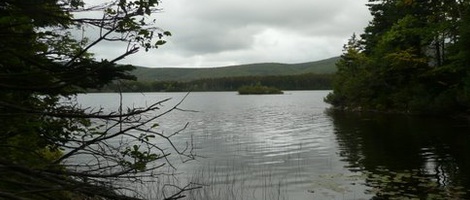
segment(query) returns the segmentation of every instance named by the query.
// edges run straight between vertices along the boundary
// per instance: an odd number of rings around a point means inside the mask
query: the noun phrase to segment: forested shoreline
[[[348,110],[367,110],[371,111],[427,114],[470,114],[470,5],[468,1],[437,1],[403,0],[384,1],[380,0],[369,0],[368,6],[371,12],[373,19],[365,29],[365,33],[359,36],[354,35],[345,46],[340,60],[337,64],[338,70],[333,83],[333,92],[325,100],[336,108]]]
[[[97,90],[91,90],[91,92],[175,92],[198,91],[236,91],[243,86],[260,84],[281,89],[282,90],[326,90],[331,89],[331,83],[333,78],[333,74],[320,74],[306,73],[308,74],[279,76],[251,76],[233,77],[217,78],[201,79],[190,81],[122,81],[109,84]]]

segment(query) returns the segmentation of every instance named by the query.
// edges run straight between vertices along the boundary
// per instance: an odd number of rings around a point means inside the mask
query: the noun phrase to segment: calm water
[[[323,103],[323,98],[329,91],[290,91],[283,95],[245,96],[232,92],[205,92],[191,93],[179,108],[199,111],[193,112],[175,111],[158,120],[161,130],[167,133],[177,131],[189,123],[188,127],[173,139],[180,146],[191,140],[194,147],[194,152],[201,157],[194,161],[182,163],[175,160],[182,182],[192,181],[207,185],[204,189],[191,193],[190,197],[196,199],[364,199],[378,198],[382,199],[412,197],[423,199],[427,198],[462,199],[469,198],[470,180],[470,126],[468,121],[404,116],[354,114],[329,111],[327,104]],[[184,93],[132,93],[123,95],[124,104],[131,107],[145,106],[168,97],[174,98],[163,105],[163,110],[168,109],[184,97]],[[116,108],[119,103],[119,94],[89,94],[77,96],[79,101],[85,106],[99,106],[107,108]]]

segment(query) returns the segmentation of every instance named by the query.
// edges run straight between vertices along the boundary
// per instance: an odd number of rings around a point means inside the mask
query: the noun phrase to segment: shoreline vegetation
[[[259,84],[248,86],[243,86],[238,89],[238,93],[241,95],[257,95],[276,94],[284,94],[284,92],[279,89],[275,87],[264,86],[258,83]]]
[[[426,2],[418,3],[410,1],[385,1],[371,0],[369,6],[373,19],[360,35],[353,34],[348,43],[344,45],[343,54],[336,64],[337,70],[332,83],[333,92],[324,99],[334,107],[346,110],[359,111],[376,110],[384,113],[391,112],[418,114],[423,115],[470,115],[470,51],[468,47],[470,43],[470,4],[458,2],[444,6],[435,2]]]

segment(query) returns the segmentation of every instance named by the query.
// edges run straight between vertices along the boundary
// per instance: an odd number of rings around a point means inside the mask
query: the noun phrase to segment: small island
[[[283,90],[282,92],[280,89],[273,87],[264,86],[259,84],[255,85],[247,86],[243,86],[238,89],[238,93],[241,95],[247,95],[254,94],[258,95],[267,94],[283,94]]]

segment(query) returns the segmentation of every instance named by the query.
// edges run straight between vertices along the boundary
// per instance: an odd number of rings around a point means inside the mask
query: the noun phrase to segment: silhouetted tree
[[[129,185],[129,181],[141,181],[145,178],[159,177],[155,170],[168,163],[169,153],[154,144],[154,138],[163,138],[173,147],[179,155],[189,159],[193,158],[189,146],[180,151],[171,141],[171,135],[164,135],[154,130],[152,126],[154,120],[175,109],[178,105],[164,112],[157,112],[164,100],[144,108],[124,108],[122,104],[115,112],[106,112],[100,108],[82,108],[72,101],[74,95],[85,90],[98,88],[114,80],[135,78],[127,73],[134,67],[126,65],[116,65],[116,62],[142,49],[147,50],[157,47],[165,43],[163,36],[170,36],[169,32],[156,28],[149,15],[156,12],[159,0],[115,0],[96,5],[87,5],[81,0],[4,0],[0,4],[0,153],[0,199],[141,199]],[[124,42],[129,45],[122,54],[110,60],[96,61],[89,51],[104,41],[111,42]],[[79,38],[72,36],[78,31],[91,29],[99,31],[90,38]],[[183,186],[164,199],[176,199],[184,196],[183,192],[189,190],[191,186]]]

